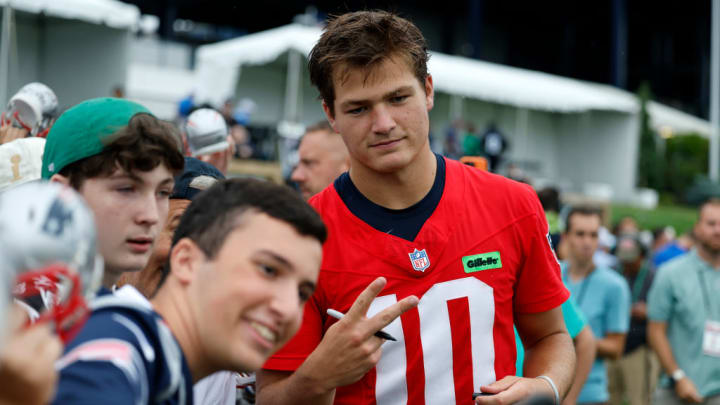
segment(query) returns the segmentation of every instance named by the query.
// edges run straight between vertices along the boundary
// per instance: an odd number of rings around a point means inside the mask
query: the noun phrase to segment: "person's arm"
[[[403,313],[417,305],[418,299],[413,296],[407,297],[370,318],[365,316],[372,301],[382,290],[386,283],[385,278],[379,278],[374,281],[360,294],[344,317],[329,328],[316,348],[294,372],[263,369],[256,374],[257,404],[294,404],[299,403],[328,404],[333,402],[336,387],[352,384],[360,379],[377,364],[381,355],[381,346],[386,341],[373,334],[389,324]]]
[[[0,354],[0,404],[46,404],[51,400],[55,391],[58,374],[53,365],[62,352],[63,344],[47,324],[38,324],[26,327],[28,317],[24,310],[15,305],[11,313],[9,325],[5,325],[9,332]]]
[[[319,405],[328,405],[333,403],[335,393],[335,389],[324,390],[312,380],[304,380],[304,377],[296,372],[261,369],[256,374],[257,405],[270,404],[288,404],[292,403],[296,400],[300,403],[309,403]]]
[[[20,128],[16,128],[9,124],[0,128],[0,144],[8,143],[13,141],[17,139],[21,139],[26,137],[28,135],[28,131],[24,129]]]
[[[647,318],[647,307],[646,302],[642,301],[638,301],[632,305],[631,312],[631,316],[634,318],[646,320]]]
[[[489,385],[480,387],[483,393],[495,394],[488,396],[481,396],[476,399],[476,404],[490,404],[513,403],[533,395],[544,395],[554,397],[554,393],[550,385],[547,381],[535,377],[543,375],[549,377],[554,383],[561,399],[565,396],[571,384],[575,369],[575,355],[571,339],[566,330],[561,309],[559,306],[550,310],[538,313],[524,314],[516,314],[516,327],[526,349],[526,353],[523,373],[527,378],[508,376]]]
[[[562,405],[573,405],[575,404],[591,370],[595,360],[596,352],[595,338],[589,326],[587,324],[574,339],[574,344],[577,361],[576,364],[575,377],[571,387]]]
[[[679,298],[683,298],[683,293],[675,290],[675,280],[678,276],[678,271],[685,271],[685,269],[667,265],[661,267],[651,285],[647,298],[648,319],[647,338],[649,345],[657,355],[665,372],[670,375],[677,371],[679,367],[673,354],[671,345],[667,336],[667,324],[676,310],[674,307]],[[699,394],[694,384],[689,378],[685,377],[675,383],[675,393],[681,398],[689,402],[699,402],[703,399]]]
[[[622,356],[625,344],[626,337],[626,333],[607,333],[605,337],[596,339],[597,352],[597,356],[612,359],[618,359]]]
[[[650,345],[657,355],[663,368],[668,375],[672,375],[679,367],[675,359],[668,339],[666,334],[667,326],[667,322],[657,321],[648,321],[647,337]],[[699,393],[693,382],[686,376],[675,383],[675,391],[679,398],[688,402],[698,403],[702,402],[703,398]]]

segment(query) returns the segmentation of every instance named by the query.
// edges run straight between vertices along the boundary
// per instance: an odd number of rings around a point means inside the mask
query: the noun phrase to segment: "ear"
[[[426,100],[427,110],[429,111],[433,108],[434,104],[434,89],[432,75],[428,74],[425,81],[425,86]]]
[[[322,103],[322,107],[328,121],[331,126],[335,132],[335,133],[339,133],[339,132],[336,127],[336,124],[334,116],[332,112],[329,107],[323,99]]]
[[[60,174],[55,174],[48,180],[51,182],[57,182],[69,187],[70,186],[70,182],[69,178]]]
[[[172,249],[170,255],[170,276],[177,278],[181,284],[186,285],[190,284],[195,278],[198,272],[207,259],[204,253],[190,238],[182,238]]]

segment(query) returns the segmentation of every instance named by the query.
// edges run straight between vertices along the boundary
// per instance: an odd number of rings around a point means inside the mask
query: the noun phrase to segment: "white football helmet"
[[[41,182],[30,182],[0,193],[0,250],[2,271],[17,274],[13,294],[33,317],[33,309],[41,321],[47,319],[54,321],[62,338],[78,331],[77,321],[85,318],[88,310],[85,301],[91,299],[102,282],[103,262],[96,249],[96,230],[92,213],[78,194],[70,188],[57,183]]]

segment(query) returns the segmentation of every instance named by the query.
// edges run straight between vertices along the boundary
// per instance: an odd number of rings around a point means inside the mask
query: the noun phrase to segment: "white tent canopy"
[[[14,9],[34,14],[44,14],[50,16],[67,19],[75,19],[95,24],[103,24],[113,28],[126,29],[134,29],[137,25],[140,18],[140,12],[136,6],[113,0],[0,0],[0,7],[8,5]]]
[[[52,88],[57,94],[61,109],[85,99],[109,94],[113,87],[124,83],[126,79],[131,32],[139,26],[140,11],[136,6],[113,0],[0,0],[0,8],[3,16],[0,30],[0,105],[4,105],[11,94],[27,82],[40,81]]]
[[[436,92],[533,110],[566,113],[577,113],[595,110],[636,114],[639,109],[636,97],[631,93],[607,85],[603,85],[456,56],[432,52],[428,68],[433,77]],[[197,98],[219,104],[232,94],[243,65],[260,65],[269,63],[291,50],[307,56],[321,34],[321,28],[291,24],[270,30],[200,47],[197,53]],[[649,108],[655,127],[670,126],[676,132],[696,132],[707,136],[710,132],[710,126],[708,122],[670,107],[652,102]]]
[[[558,112],[580,112],[592,110],[602,110],[632,113],[636,111],[636,103],[632,95],[608,86],[598,85],[539,72],[516,68],[455,56],[432,52],[428,68],[433,77],[437,91],[528,109]]]

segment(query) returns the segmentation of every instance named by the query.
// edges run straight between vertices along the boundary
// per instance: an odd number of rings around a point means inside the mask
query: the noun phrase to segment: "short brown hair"
[[[179,135],[176,130],[171,124],[158,119],[150,114],[141,113],[132,117],[127,126],[121,129],[112,136],[113,141],[107,145],[100,154],[94,155],[69,164],[61,170],[60,174],[68,178],[70,185],[77,190],[81,188],[85,180],[89,178],[110,176],[118,167],[129,173],[136,171],[150,171],[163,164],[175,175],[181,172],[184,166],[184,158],[180,150]]]
[[[419,29],[411,22],[394,14],[384,11],[357,11],[338,16],[330,21],[318,42],[313,48],[309,56],[308,67],[312,84],[318,88],[320,96],[334,116],[334,103],[335,99],[334,86],[335,69],[340,66],[345,67],[344,75],[352,68],[373,69],[385,60],[394,56],[399,56],[406,61],[423,88],[428,75],[427,62],[429,58],[426,41]]]
[[[576,206],[571,208],[566,218],[566,226],[565,233],[569,233],[571,229],[571,221],[572,217],[576,215],[585,216],[597,216],[601,225],[602,225],[602,215],[600,210],[594,207],[586,206]]]
[[[334,131],[332,127],[328,121],[326,120],[321,120],[314,124],[307,127],[305,131],[305,133],[321,131],[324,131],[334,133]]]

